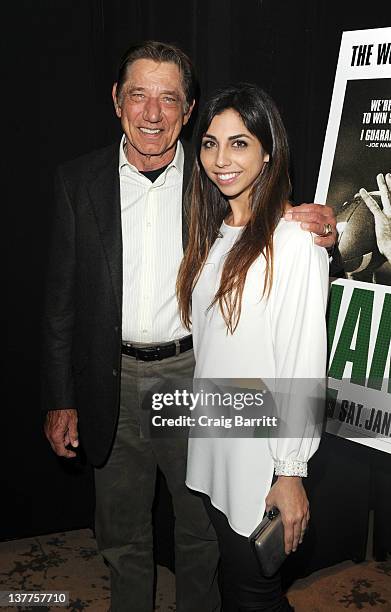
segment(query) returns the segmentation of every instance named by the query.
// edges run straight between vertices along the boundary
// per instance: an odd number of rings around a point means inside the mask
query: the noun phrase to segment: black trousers
[[[208,496],[202,495],[206,509],[217,534],[221,556],[220,565],[220,579],[224,612],[286,612],[293,610],[288,601],[283,595],[281,583],[281,577],[279,572],[271,578],[264,577],[261,573],[259,564],[247,538],[238,534],[231,528],[225,515],[212,505]]]
[[[192,379],[194,363],[192,350],[174,357],[155,362],[142,362],[130,357],[123,357],[121,377],[121,405],[117,432],[112,451],[106,464],[95,471],[96,501],[96,536],[99,549],[111,570],[111,594],[112,612],[153,612],[154,565],[151,509],[154,497],[157,465],[165,475],[172,496],[175,516],[176,608],[178,612],[217,612],[221,608],[217,581],[218,547],[215,533],[201,498],[190,491],[185,484],[187,449],[187,439],[154,438],[143,434],[144,417],[143,404],[144,393],[153,388],[157,380],[169,380],[179,377]]]

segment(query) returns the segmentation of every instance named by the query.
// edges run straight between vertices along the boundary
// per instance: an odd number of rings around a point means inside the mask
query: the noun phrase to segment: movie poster
[[[391,388],[390,363],[391,317],[391,27],[343,33],[315,201],[326,203],[334,208],[337,220],[339,254],[333,264],[340,278],[331,285],[328,326],[329,340],[328,416],[327,431],[387,452],[391,453]]]

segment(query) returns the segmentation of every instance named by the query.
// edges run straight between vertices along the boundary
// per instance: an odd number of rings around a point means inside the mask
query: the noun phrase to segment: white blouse
[[[311,233],[301,230],[298,223],[281,220],[275,231],[273,241],[273,283],[269,297],[262,297],[265,268],[264,258],[260,256],[249,269],[242,298],[242,310],[238,326],[233,334],[228,333],[219,306],[209,307],[220,283],[221,271],[225,258],[243,229],[222,224],[220,237],[216,239],[193,293],[192,303],[193,336],[196,361],[195,379],[260,379],[270,381],[302,379],[314,379],[314,387],[325,377],[327,348],[325,316],[328,291],[328,272],[329,264],[326,250],[315,245]],[[277,475],[306,475],[307,462],[319,446],[319,437],[315,436],[316,426],[310,420],[303,423],[302,435],[292,438],[250,437],[197,437],[197,431],[190,435],[186,483],[190,488],[208,494],[213,505],[226,515],[232,528],[242,536],[249,536],[262,519],[265,511],[265,498],[270,488],[274,470]]]

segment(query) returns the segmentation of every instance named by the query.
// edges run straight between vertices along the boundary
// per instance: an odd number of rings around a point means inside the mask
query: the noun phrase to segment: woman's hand
[[[309,521],[309,504],[307,496],[300,477],[294,476],[279,476],[276,483],[272,486],[266,499],[266,510],[267,512],[274,506],[278,508],[281,514],[284,528],[285,551],[288,555],[291,551],[296,552],[298,544],[302,543],[303,537]]]

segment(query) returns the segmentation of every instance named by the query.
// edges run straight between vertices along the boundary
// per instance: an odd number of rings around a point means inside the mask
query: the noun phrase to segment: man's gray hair
[[[183,92],[185,96],[185,111],[186,113],[196,96],[197,83],[193,66],[188,56],[179,48],[174,45],[164,43],[157,41],[149,40],[137,45],[134,45],[127,49],[121,59],[118,72],[117,85],[117,96],[120,97],[122,88],[127,79],[128,69],[132,63],[139,59],[149,59],[159,63],[164,62],[174,63],[178,66],[182,79]]]

